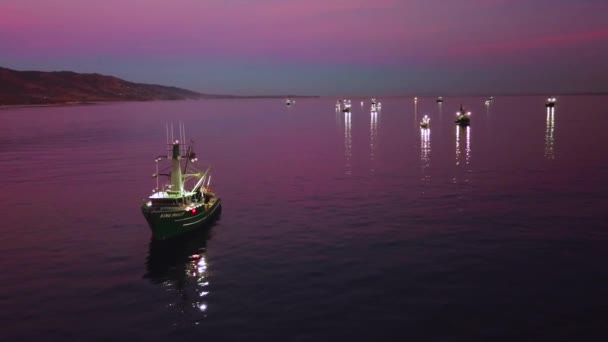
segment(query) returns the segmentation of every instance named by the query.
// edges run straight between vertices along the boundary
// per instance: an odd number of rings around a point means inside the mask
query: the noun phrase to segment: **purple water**
[[[370,114],[368,99],[354,98],[351,116],[334,110],[336,98],[298,99],[293,107],[286,107],[282,99],[157,102],[0,110],[0,205],[3,219],[0,228],[0,318],[3,338],[10,340],[267,340],[311,341],[326,340],[375,341],[395,338],[434,341],[457,340],[579,340],[592,337],[608,337],[608,223],[608,157],[608,97],[561,96],[553,115],[544,106],[545,97],[497,97],[488,109],[483,98],[447,98],[440,108],[433,98],[420,98],[415,109],[413,98],[382,98],[382,112]],[[169,244],[155,244],[138,206],[154,187],[154,158],[164,151],[166,122],[184,122],[202,164],[214,166],[212,186],[224,201],[219,219],[207,230]],[[455,127],[455,112],[461,103],[473,113],[469,129]],[[430,132],[421,131],[418,122],[425,113],[431,117]]]

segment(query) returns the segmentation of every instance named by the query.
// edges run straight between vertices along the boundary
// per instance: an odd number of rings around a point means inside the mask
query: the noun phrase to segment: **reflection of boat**
[[[550,107],[552,108],[547,107],[546,112],[547,110],[546,122],[545,145],[545,157],[548,159],[554,159],[555,157],[554,149],[555,139],[555,107]]]
[[[454,122],[460,126],[466,127],[464,126],[469,126],[470,122],[470,117],[471,113],[469,112],[465,112],[465,111],[462,105],[461,104],[460,109],[456,114],[457,116],[456,121]]]
[[[181,236],[170,240],[162,241],[152,238],[149,244],[149,252],[146,261],[146,271],[143,278],[150,280],[154,284],[162,284],[164,288],[170,291],[176,291],[175,302],[167,306],[175,308],[183,314],[205,312],[207,308],[207,298],[210,293],[209,276],[207,268],[207,242],[211,236],[211,229],[203,229],[186,236]],[[214,217],[219,218],[219,214]]]
[[[202,227],[206,222],[210,220],[217,211],[221,204],[220,198],[209,187],[211,176],[209,167],[204,171],[199,170],[193,165],[197,160],[191,143],[187,148],[178,140],[174,140],[171,144],[167,144],[169,148],[169,156],[161,156],[156,158],[156,172],[154,176],[156,180],[156,188],[151,195],[142,204],[141,210],[152,231],[154,237],[162,240],[189,232]],[[159,173],[158,167],[161,160],[171,158],[171,169],[169,173]],[[160,175],[169,176],[170,183],[159,189],[158,179]],[[180,124],[180,139],[185,142],[185,129]],[[189,181],[194,184],[191,190],[185,190],[186,186]],[[167,141],[169,136],[167,127]]]
[[[352,132],[351,113],[349,112],[344,114],[344,144],[345,166],[345,175],[352,175],[351,165],[352,151]]]
[[[556,98],[552,97],[553,98],[548,98],[546,104],[544,105],[548,108],[554,108],[556,104]]]
[[[443,103],[443,98],[442,97],[438,97],[436,101],[438,103]]]
[[[370,171],[375,173],[375,156],[377,147],[378,127],[378,112],[373,110],[370,114],[370,161],[372,162]]]
[[[471,155],[471,129],[470,125],[465,127],[456,127],[456,165],[460,165],[461,161],[461,155],[462,153],[461,148],[461,144],[464,143],[465,162],[467,165],[470,163]],[[461,142],[461,134],[465,133],[464,142]]]
[[[420,127],[423,128],[429,128],[430,126],[430,117],[429,119],[428,115],[425,115],[420,123]]]
[[[421,149],[421,165],[423,172],[430,164],[430,155],[431,149],[430,134],[431,130],[422,128],[420,129],[421,141],[420,147]],[[423,178],[425,180],[429,180],[431,175],[424,175]]]
[[[210,237],[211,229],[205,229],[194,232],[190,235],[164,241],[155,239],[151,239],[149,245],[149,253],[146,262],[146,272],[143,277],[149,279],[155,283],[162,283],[166,281],[174,281],[178,284],[184,283],[186,276],[186,269],[191,260],[200,258],[200,256],[206,252],[206,244]]]

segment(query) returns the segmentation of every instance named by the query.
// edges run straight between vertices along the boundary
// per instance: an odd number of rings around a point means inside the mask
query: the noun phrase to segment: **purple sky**
[[[110,74],[133,81],[174,85],[210,93],[251,94],[271,94],[288,93],[329,95],[344,94],[404,95],[426,93],[447,95],[462,93],[608,91],[608,0],[225,0],[0,0],[0,66],[18,69],[65,70]]]

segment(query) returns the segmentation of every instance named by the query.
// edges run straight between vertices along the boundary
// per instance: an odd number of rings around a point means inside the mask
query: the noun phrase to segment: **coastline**
[[[282,99],[287,97],[300,99],[305,98],[320,98],[320,96],[235,96],[228,95],[224,96],[212,96],[193,99],[168,99],[134,100],[123,100],[91,101],[75,101],[54,103],[38,104],[0,104],[0,111],[9,109],[28,108],[61,107],[76,106],[99,105],[107,104],[128,103],[142,102],[169,101],[189,101],[212,100],[216,100],[229,99],[233,100],[248,99]]]
[[[68,102],[64,103],[60,103],[38,104],[24,104],[4,105],[0,105],[0,110],[8,109],[23,108],[46,107],[56,107],[71,106],[90,105],[94,105],[101,104],[104,102]]]

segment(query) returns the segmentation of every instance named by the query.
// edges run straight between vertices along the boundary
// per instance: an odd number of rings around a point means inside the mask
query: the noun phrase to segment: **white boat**
[[[430,119],[427,114],[422,119],[420,123],[420,127],[423,128],[430,128]]]
[[[371,101],[371,111],[380,111],[381,109],[381,104],[376,98],[372,98]]]
[[[349,100],[345,99],[344,101],[343,99],[344,109],[343,107],[342,112],[350,112],[351,110],[351,100]]]
[[[457,115],[455,122],[456,124],[462,127],[465,127],[470,125],[470,120],[471,112],[465,111],[462,105],[462,103],[458,112],[456,112],[456,117]]]

